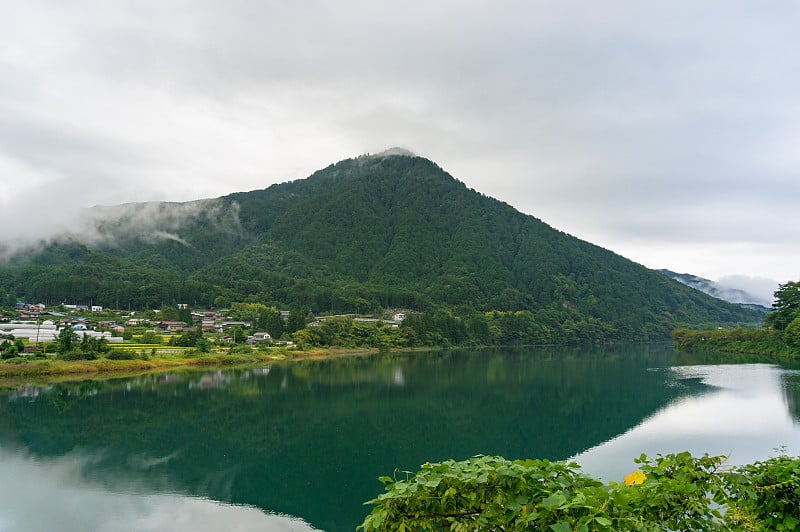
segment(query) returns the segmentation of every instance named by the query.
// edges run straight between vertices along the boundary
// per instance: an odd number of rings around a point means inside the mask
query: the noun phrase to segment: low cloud
[[[744,303],[749,303],[754,302],[769,307],[771,306],[774,299],[774,293],[778,288],[778,282],[774,280],[760,277],[755,277],[744,275],[732,275],[721,277],[717,282],[719,289],[726,293],[733,293],[733,291],[742,291],[754,298],[754,301],[738,301]]]
[[[100,247],[115,248],[120,241],[138,240],[149,245],[164,240],[171,240],[186,246],[192,245],[179,235],[186,226],[195,221],[201,220],[232,234],[237,234],[241,231],[238,203],[228,203],[221,199],[208,199],[179,203],[155,202],[127,204],[115,206],[98,206],[69,213],[59,213],[56,223],[41,226],[37,237],[25,232],[19,233],[16,238],[9,238],[5,244],[0,241],[0,260],[7,260],[14,255],[32,253],[51,243],[66,242],[78,242],[92,248]]]

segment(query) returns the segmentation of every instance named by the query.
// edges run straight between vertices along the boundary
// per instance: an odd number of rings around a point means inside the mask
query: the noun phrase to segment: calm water
[[[369,509],[361,504],[383,490],[376,477],[396,470],[416,470],[420,463],[483,453],[517,457],[576,458],[589,473],[617,481],[634,467],[632,459],[640,454],[689,450],[696,453],[729,454],[735,464],[774,455],[773,449],[785,445],[790,454],[800,454],[800,369],[766,364],[720,364],[701,359],[681,359],[667,346],[627,346],[601,349],[519,349],[421,353],[266,366],[254,370],[190,372],[9,390],[0,397],[0,531],[190,530],[352,531]]]

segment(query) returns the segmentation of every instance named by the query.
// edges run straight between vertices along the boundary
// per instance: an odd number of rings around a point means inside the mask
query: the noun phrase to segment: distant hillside
[[[768,311],[771,305],[771,301],[766,300],[762,297],[750,293],[745,290],[741,289],[724,286],[714,281],[690,274],[681,274],[662,268],[659,272],[690,287],[722,300],[737,304],[746,305],[754,307],[758,310]]]
[[[384,307],[418,310],[449,309],[456,313],[529,310],[542,327],[584,327],[588,333],[602,327],[607,338],[632,339],[664,338],[678,325],[760,323],[761,314],[708,296],[602,248],[566,234],[510,206],[466,187],[431,161],[408,154],[385,154],[343,160],[304,179],[214,199],[179,204],[151,203],[96,209],[87,214],[87,229],[0,267],[0,292],[38,302],[90,302],[116,308],[143,308],[183,302],[199,306],[224,306],[236,301],[260,302],[280,307],[299,306],[314,312],[369,311]]]

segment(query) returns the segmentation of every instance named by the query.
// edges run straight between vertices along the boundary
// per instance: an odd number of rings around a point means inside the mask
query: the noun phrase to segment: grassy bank
[[[315,360],[372,354],[377,353],[377,349],[331,349],[292,350],[278,349],[267,351],[258,351],[230,353],[221,351],[204,354],[191,350],[184,352],[164,352],[142,358],[115,360],[104,358],[93,360],[61,360],[55,357],[44,359],[31,359],[24,357],[6,360],[0,363],[0,380],[7,381],[23,382],[29,379],[40,381],[71,380],[89,378],[100,376],[132,376],[144,373],[185,368],[218,367],[234,367],[285,360]]]
[[[790,346],[784,343],[782,332],[770,329],[702,330],[677,329],[672,335],[674,346],[681,351],[692,352],[713,352],[755,355],[767,357],[800,358],[800,348]]]

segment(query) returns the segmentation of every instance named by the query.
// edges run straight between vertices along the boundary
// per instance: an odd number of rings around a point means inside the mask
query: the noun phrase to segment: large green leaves
[[[405,472],[402,479],[381,477],[387,491],[368,503],[374,507],[359,528],[367,532],[375,530],[463,530],[546,531],[551,532],[632,530],[643,531],[670,530],[695,531],[722,530],[800,530],[800,458],[780,457],[723,471],[725,457],[705,455],[699,458],[684,452],[651,458],[642,455],[637,461],[641,470],[634,473],[637,482],[604,484],[581,473],[577,464],[543,460],[509,461],[500,457],[477,456],[467,460],[424,464],[416,474]]]

